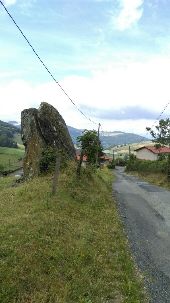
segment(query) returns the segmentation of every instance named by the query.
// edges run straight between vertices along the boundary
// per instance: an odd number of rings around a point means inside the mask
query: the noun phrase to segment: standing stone
[[[40,162],[42,154],[45,149],[49,147],[53,149],[64,153],[67,158],[73,159],[75,156],[75,151],[74,146],[68,131],[66,124],[64,120],[57,110],[52,106],[45,102],[41,103],[41,104],[39,109],[32,108],[22,111],[21,116],[21,132],[23,143],[25,147],[25,155],[23,163],[24,177],[27,178],[34,176],[38,176],[40,173]]]

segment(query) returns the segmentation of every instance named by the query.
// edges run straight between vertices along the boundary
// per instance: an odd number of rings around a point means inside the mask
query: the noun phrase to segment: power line
[[[0,1],[0,3],[3,7],[12,21],[19,31],[23,37],[34,53],[40,62],[46,70],[51,77],[70,101],[83,116],[92,123],[96,125],[98,125],[99,124],[95,122],[80,110],[73,100],[68,94],[58,81],[55,78],[47,66],[40,57],[37,52],[28,39],[24,33],[14,19],[2,1]]]
[[[83,116],[92,123],[96,125],[98,125],[98,123],[97,123],[90,118],[81,110],[78,107],[73,100],[68,94],[58,81],[56,79],[51,72],[47,66],[43,61],[36,51],[35,49],[30,42],[24,33],[14,19],[2,1],[0,0],[0,3],[3,7],[12,21],[19,31],[23,37],[34,53],[40,62],[46,70],[50,76],[59,87],[69,100]],[[154,127],[154,126],[158,119],[159,120],[169,105],[170,104],[170,100],[165,106],[162,111],[153,124],[151,128]],[[141,143],[143,141],[142,139]]]
[[[151,131],[152,129],[155,125],[155,124],[161,117],[167,108],[170,104],[170,101],[168,101],[168,102],[163,109],[159,115],[156,119],[151,127]],[[138,144],[142,143],[144,141],[142,138],[142,140],[138,142]]]
[[[159,120],[169,105],[170,104],[170,100],[165,106],[160,114],[156,119],[151,127],[151,128],[154,127],[155,123]]]

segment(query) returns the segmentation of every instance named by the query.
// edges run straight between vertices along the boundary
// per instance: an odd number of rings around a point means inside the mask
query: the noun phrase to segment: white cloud
[[[7,6],[10,6],[16,4],[17,0],[4,0],[4,4]]]
[[[109,111],[120,110],[128,106],[139,106],[155,112],[161,112],[165,105],[170,99],[169,83],[170,73],[170,57],[156,57],[151,60],[143,62],[133,62],[113,63],[108,63],[108,67],[99,72],[95,71],[91,77],[87,77],[73,76],[67,77],[60,83],[70,96],[80,108],[84,106],[98,109],[98,111],[111,110]],[[54,82],[33,85],[22,80],[15,80],[2,85],[0,83],[0,109],[0,120],[7,120],[20,119],[20,113],[23,109],[31,107],[38,107],[42,101],[48,102],[58,109],[65,120],[67,124],[79,128],[92,128],[96,127],[83,117],[71,103]],[[143,120],[101,120],[95,120],[93,112],[88,115],[94,120],[101,123],[104,130],[114,130],[129,131],[139,133],[145,132],[145,127],[153,124],[153,121]],[[170,106],[166,111],[167,115],[170,114]]]
[[[124,30],[129,28],[133,25],[138,21],[139,21],[142,16],[143,12],[142,6],[144,1],[145,0],[119,0],[120,2],[120,11],[114,22],[117,29],[121,31],[125,31]]]

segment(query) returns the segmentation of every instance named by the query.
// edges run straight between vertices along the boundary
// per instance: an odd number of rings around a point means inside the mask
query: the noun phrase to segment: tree
[[[168,118],[164,120],[164,119],[159,120],[159,125],[155,126],[156,130],[156,131],[153,130],[149,127],[146,128],[150,133],[153,138],[153,140],[152,141],[156,143],[157,146],[168,145],[170,146],[170,119]]]
[[[153,138],[153,140],[151,141],[155,142],[155,146],[159,148],[160,147],[164,145],[168,145],[170,148],[170,119],[168,118],[164,120],[164,119],[159,120],[159,125],[155,126],[156,131],[153,130],[149,127],[146,128],[150,133]],[[170,154],[168,154],[168,178],[170,181]]]
[[[95,165],[97,161],[98,164],[98,158],[103,154],[102,151],[103,149],[100,141],[98,135],[97,131],[93,130],[85,130],[82,135],[77,138],[77,142],[80,143],[81,147],[81,153],[79,165],[78,170],[77,170],[79,175],[80,174],[80,170],[84,154],[85,155],[87,156],[87,160],[89,164],[94,165]]]

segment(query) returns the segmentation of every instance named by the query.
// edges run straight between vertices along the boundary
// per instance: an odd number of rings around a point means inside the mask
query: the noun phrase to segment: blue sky
[[[93,119],[96,123],[100,122],[104,130],[112,130],[130,131],[143,134],[146,126],[151,126],[170,98],[169,80],[170,76],[170,15],[169,4],[167,0],[64,0],[40,0],[4,0],[3,2],[47,66],[56,78],[76,103],[78,107]],[[49,102],[59,110],[67,124],[79,128],[97,128],[77,112],[41,65],[2,7],[0,6],[0,87],[1,102],[0,120],[19,120],[21,110],[31,107],[38,107],[42,101]],[[170,105],[165,112],[164,117],[168,117],[170,113]]]

